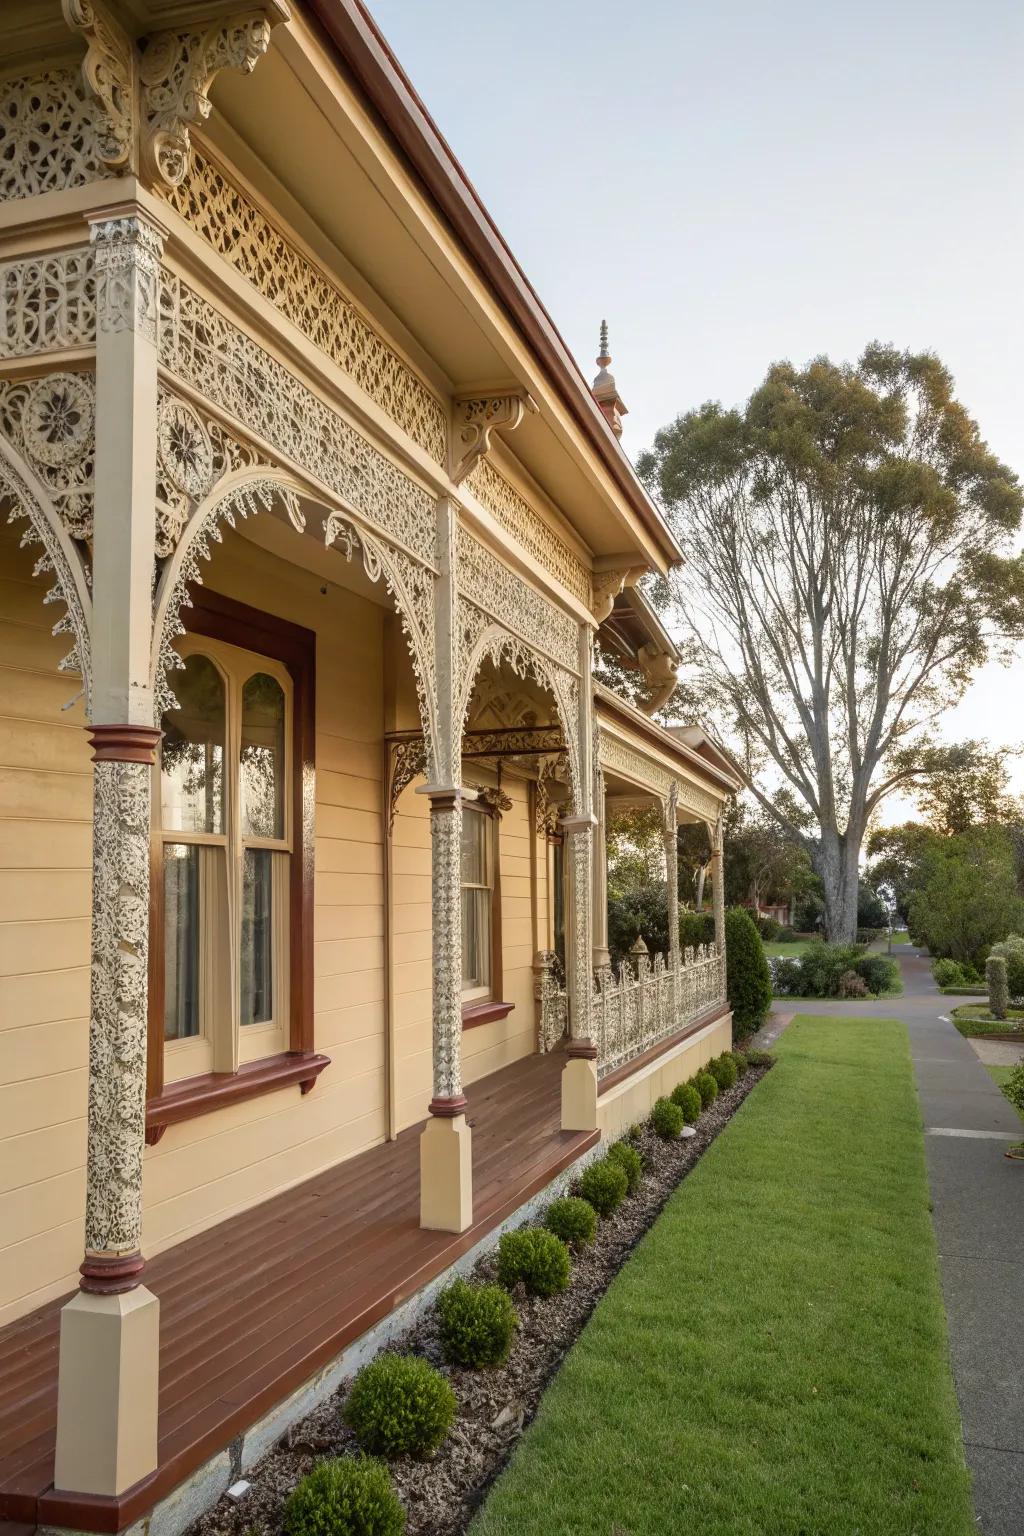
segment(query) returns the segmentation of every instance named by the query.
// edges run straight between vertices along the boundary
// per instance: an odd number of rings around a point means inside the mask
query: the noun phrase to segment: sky
[[[614,373],[628,409],[622,446],[634,458],[673,417],[709,398],[742,405],[774,360],[854,360],[872,338],[940,354],[994,453],[1024,476],[1024,420],[1018,371],[1024,354],[1024,117],[1019,100],[1024,64],[1024,7],[1016,0],[869,0],[852,6],[832,0],[525,0],[458,13],[435,0],[369,0],[374,15],[587,375],[592,375],[600,320],[609,320]],[[990,666],[944,723],[947,735],[1015,742],[1023,738],[1020,671]],[[888,820],[910,813],[894,801]],[[1013,785],[1024,793],[1024,760]]]

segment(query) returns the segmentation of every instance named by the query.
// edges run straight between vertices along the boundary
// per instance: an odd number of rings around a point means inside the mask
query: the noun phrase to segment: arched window
[[[184,667],[171,678],[178,705],[163,716],[154,805],[150,995],[151,999],[149,1096],[157,1125],[168,1095],[216,1090],[222,1100],[231,1073],[249,1083],[257,1067],[262,1079],[275,1064],[294,1072],[297,1056],[312,1050],[312,808],[314,638],[311,633],[204,591],[190,612],[192,629],[178,644]]]

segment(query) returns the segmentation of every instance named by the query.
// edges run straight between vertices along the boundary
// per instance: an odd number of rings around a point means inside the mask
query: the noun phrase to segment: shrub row
[[[899,968],[896,961],[886,956],[864,952],[858,945],[829,944],[816,939],[810,943],[801,957],[780,957],[771,962],[774,992],[778,995],[805,997],[851,997],[883,994],[895,987],[899,979]]]
[[[287,1501],[284,1517],[285,1536],[402,1536],[406,1515],[382,1458],[409,1455],[420,1459],[432,1456],[450,1432],[457,1410],[456,1396],[446,1376],[424,1358],[384,1351],[357,1373],[344,1408],[344,1419],[358,1439],[361,1454],[325,1460],[297,1485]],[[524,1227],[501,1235],[496,1264],[497,1284],[475,1283],[458,1276],[441,1292],[436,1305],[444,1360],[454,1366],[477,1369],[501,1366],[509,1356],[520,1321],[511,1294],[521,1287],[527,1294],[547,1298],[568,1288],[571,1271],[570,1249],[579,1250],[595,1238],[599,1216],[609,1217],[642,1180],[643,1162],[639,1148],[628,1138],[611,1145],[607,1154],[588,1165],[579,1180],[579,1194],[556,1199],[546,1210],[543,1227]],[[651,1115],[651,1127],[661,1136],[675,1136],[743,1072],[766,1057],[763,1053],[725,1052],[655,1105]]]

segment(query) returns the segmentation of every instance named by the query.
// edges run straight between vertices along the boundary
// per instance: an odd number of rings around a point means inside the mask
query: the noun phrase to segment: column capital
[[[430,801],[432,810],[452,809],[464,801],[470,803],[479,798],[476,790],[458,785],[425,784],[415,788],[413,793],[426,796]]]
[[[598,823],[598,817],[592,812],[587,812],[580,814],[574,814],[560,818],[559,824],[568,832],[575,832],[596,827]]]

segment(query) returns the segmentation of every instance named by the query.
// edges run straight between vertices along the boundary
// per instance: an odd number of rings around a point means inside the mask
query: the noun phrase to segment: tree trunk
[[[841,835],[836,828],[822,829],[819,843],[812,858],[813,866],[822,883],[825,906],[825,938],[832,943],[852,943],[856,939],[860,840],[851,838],[848,832]]]

